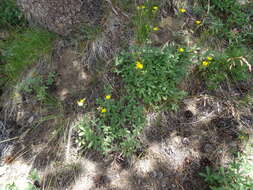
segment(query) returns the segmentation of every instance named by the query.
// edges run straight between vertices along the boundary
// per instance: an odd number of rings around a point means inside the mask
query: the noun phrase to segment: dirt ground
[[[72,39],[59,39],[55,42],[55,46],[52,58],[52,63],[43,68],[39,62],[36,68],[38,72],[56,71],[56,81],[50,92],[57,97],[57,102],[53,107],[47,108],[30,98],[17,94],[14,99],[9,100],[2,108],[0,120],[4,121],[8,118],[6,125],[11,128],[8,142],[4,142],[6,147],[2,154],[0,165],[0,189],[3,189],[4,185],[13,182],[22,189],[28,181],[27,177],[35,168],[41,180],[35,184],[41,189],[56,190],[174,190],[210,190],[199,173],[204,172],[206,166],[216,167],[221,165],[225,166],[234,156],[234,152],[242,150],[243,144],[238,138],[244,130],[247,134],[252,134],[253,117],[251,108],[246,106],[239,111],[235,108],[233,101],[223,94],[228,93],[240,97],[245,95],[250,89],[246,89],[240,84],[230,92],[225,85],[223,90],[208,94],[200,81],[192,79],[181,86],[190,94],[181,104],[177,112],[164,111],[147,113],[147,123],[140,139],[142,146],[133,156],[126,158],[116,152],[106,157],[95,151],[80,151],[75,141],[76,134],[74,125],[81,119],[83,113],[87,112],[94,104],[94,100],[102,93],[103,84],[109,81],[114,84],[114,79],[110,75],[108,64],[116,53],[120,51],[122,45],[131,38],[131,31],[124,31],[124,26],[116,25],[126,18],[121,15],[111,15],[105,25],[104,33],[97,41],[87,42],[87,49],[80,53],[70,41]],[[172,38],[171,33],[154,34],[154,44],[158,45],[166,43]],[[86,109],[81,109],[76,104],[76,100],[86,97],[88,105]],[[166,27],[172,27],[170,22],[172,18],[168,16],[164,21],[164,31],[167,31]],[[173,26],[175,30],[182,30],[179,26]],[[99,62],[102,56],[107,61]],[[104,69],[97,69],[104,63]]]

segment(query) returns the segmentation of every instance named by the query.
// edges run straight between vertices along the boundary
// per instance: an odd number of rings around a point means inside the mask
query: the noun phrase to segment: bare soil
[[[7,117],[15,135],[9,135],[9,138],[18,137],[5,144],[6,148],[1,157],[0,170],[0,189],[6,184],[14,181],[22,189],[29,173],[36,168],[41,180],[35,184],[41,189],[58,190],[68,189],[75,190],[136,190],[210,190],[199,173],[204,172],[206,166],[217,167],[221,165],[225,166],[234,157],[233,152],[240,151],[243,145],[238,138],[242,131],[250,134],[253,123],[252,108],[245,107],[239,111],[236,107],[232,99],[227,98],[226,94],[231,94],[237,96],[243,96],[250,90],[239,83],[232,91],[224,86],[224,90],[213,92],[208,94],[204,84],[197,78],[190,76],[181,87],[190,94],[181,104],[177,112],[164,111],[147,113],[147,124],[140,138],[142,146],[135,154],[128,158],[124,158],[118,153],[113,153],[106,157],[95,151],[80,151],[75,142],[76,133],[74,127],[84,113],[94,106],[94,100],[102,94],[103,84],[109,82],[115,86],[120,85],[111,73],[109,64],[115,54],[119,52],[126,42],[131,41],[131,31],[126,31],[122,23],[126,16],[111,14],[104,26],[104,32],[96,41],[88,42],[85,51],[81,53],[66,39],[56,40],[52,59],[52,64],[47,67],[37,67],[41,74],[51,71],[56,71],[56,80],[54,87],[50,89],[50,93],[56,97],[59,103],[54,106],[46,107],[40,104],[30,97],[20,97],[18,103],[13,100],[3,106],[0,119],[4,121]],[[173,18],[166,15],[161,33],[154,34],[152,38],[155,45],[160,45],[174,39],[171,30],[181,30],[180,24],[171,26]],[[81,98],[86,98],[88,105],[85,110],[78,107],[75,102]]]

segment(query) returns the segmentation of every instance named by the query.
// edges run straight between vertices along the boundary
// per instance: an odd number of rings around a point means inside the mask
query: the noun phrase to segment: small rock
[[[28,119],[28,123],[32,124],[31,123],[33,122],[34,118],[34,116],[32,116]]]
[[[156,178],[158,175],[156,171],[153,171],[151,174],[152,177]]]
[[[183,138],[182,141],[183,144],[188,145],[189,145],[190,142],[188,138]]]
[[[162,186],[164,189],[167,185],[167,182],[165,181],[162,182]]]
[[[209,153],[213,151],[214,149],[214,147],[210,144],[205,144],[203,148],[203,150],[205,153]]]
[[[236,142],[233,142],[229,143],[229,146],[234,147],[234,148],[237,147],[237,143]]]
[[[161,179],[162,179],[164,175],[163,176],[163,172],[158,172],[158,178]]]

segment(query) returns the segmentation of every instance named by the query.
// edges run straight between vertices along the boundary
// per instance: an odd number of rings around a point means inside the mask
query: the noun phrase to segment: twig
[[[8,139],[1,141],[0,140],[0,145],[2,143],[11,141],[16,139],[20,137],[15,137],[13,138]]]
[[[112,0],[106,0],[111,6],[111,7],[113,11],[116,15],[119,15],[115,8],[114,7],[111,1]]]
[[[215,111],[213,111],[206,116],[202,118],[197,121],[188,123],[179,123],[182,124],[195,124],[200,122],[204,120],[213,114]]]
[[[207,14],[209,14],[210,8],[210,0],[208,0],[208,7]]]

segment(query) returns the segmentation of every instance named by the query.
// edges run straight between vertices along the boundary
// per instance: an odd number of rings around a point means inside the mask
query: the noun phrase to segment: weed
[[[156,26],[154,24],[155,19],[157,11],[158,11],[158,6],[154,6],[156,5],[151,1],[147,1],[145,4],[138,6],[137,7],[137,11],[136,15],[132,18],[136,33],[136,39],[139,44],[142,44],[146,42],[149,38],[151,32],[154,28],[154,31],[156,31],[160,29]]]
[[[22,33],[18,33],[14,32],[8,40],[0,43],[0,47],[3,51],[2,55],[3,61],[7,64],[1,65],[1,72],[5,77],[1,79],[1,83],[5,82],[16,82],[20,77],[25,69],[30,65],[36,62],[40,56],[46,56],[52,51],[52,40],[54,39],[54,35],[44,30],[36,28],[31,28],[33,29],[28,29]]]
[[[98,25],[86,24],[85,24],[81,26],[80,31],[81,35],[83,36],[83,40],[95,40],[98,35],[102,32],[102,27]]]
[[[250,173],[252,173],[253,169],[252,165],[251,165],[246,157],[247,156],[242,155],[238,153],[238,157],[234,162],[230,163],[228,167],[224,168],[225,167],[221,167],[217,170],[214,170],[208,167],[206,168],[206,172],[204,173],[200,173],[200,174],[209,185],[212,190],[246,190],[253,189],[253,180],[251,176],[250,178]]]
[[[125,155],[129,155],[134,152],[137,148],[139,144],[137,138],[143,127],[144,123],[143,113],[143,109],[132,97],[126,96],[121,97],[119,101],[107,96],[107,98],[101,99],[98,100],[98,108],[95,112],[93,116],[85,115],[83,119],[77,126],[78,131],[79,135],[77,141],[81,147],[91,148],[102,152],[106,154],[110,152],[118,151],[123,153]]]
[[[34,184],[38,183],[40,180],[40,179],[36,170],[32,170],[29,175],[28,178],[33,182],[28,182],[25,187],[25,188],[23,187],[20,189],[24,190],[22,189],[27,190],[36,190],[38,189]],[[18,188],[14,182],[10,184],[8,184],[5,186],[5,190],[18,190],[21,188]]]
[[[116,70],[115,72],[121,75],[126,86],[129,95],[135,97],[142,102],[149,105],[153,106],[164,105],[168,105],[171,107],[175,107],[176,103],[186,94],[177,88],[177,86],[182,79],[186,75],[187,65],[191,62],[187,59],[188,55],[184,48],[177,48],[172,46],[168,46],[168,47],[162,50],[158,48],[151,48],[149,47],[136,49],[133,53],[123,53],[117,58],[116,63]]]
[[[0,27],[3,28],[7,28],[5,29],[12,27],[22,26],[26,25],[26,22],[24,17],[20,10],[18,8],[16,4],[15,0],[1,0],[0,7]]]
[[[248,45],[252,44],[253,35],[252,28],[252,22],[250,21],[250,17],[253,13],[251,8],[251,13],[249,7],[240,5],[237,0],[226,0],[222,1],[218,0],[214,0],[210,1],[210,4],[207,4],[205,0],[199,0],[201,5],[204,9],[201,11],[197,10],[197,14],[204,18],[205,18],[205,26],[207,26],[207,30],[202,33],[202,38],[205,39],[209,38],[210,36],[214,36],[219,39],[226,40],[228,44],[239,44],[243,43]]]
[[[8,184],[6,185],[5,190],[18,190],[18,189],[14,182],[10,184]]]
[[[45,103],[50,102],[53,98],[47,93],[47,89],[54,83],[55,73],[51,72],[50,72],[47,79],[45,81],[40,75],[36,75],[35,73],[34,77],[31,77],[27,78],[24,82],[23,81],[19,87],[19,90],[23,93],[31,94],[35,94],[38,101],[44,102]]]
[[[202,62],[200,68],[201,72],[201,76],[203,77],[206,82],[209,89],[215,89],[222,82],[227,80],[228,81],[233,83],[235,81],[242,81],[250,78],[251,76],[250,72],[249,72],[251,69],[251,65],[248,59],[251,60],[252,58],[247,49],[240,47],[233,47],[225,49],[225,52],[221,53],[214,53],[215,56],[211,60],[207,60],[207,58],[202,59]]]

